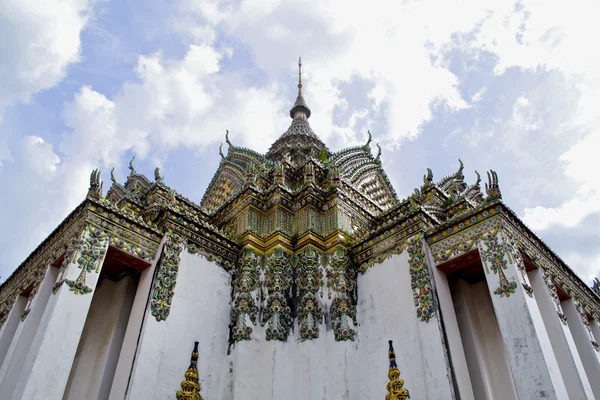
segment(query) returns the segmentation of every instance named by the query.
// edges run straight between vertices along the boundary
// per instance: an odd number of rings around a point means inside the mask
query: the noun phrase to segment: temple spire
[[[302,96],[302,64],[301,57],[299,57],[298,67],[299,69],[299,75],[298,92],[298,96]]]
[[[310,117],[311,113],[310,109],[309,109],[304,100],[302,90],[303,87],[302,82],[302,62],[300,56],[298,64],[299,77],[298,86],[298,95],[296,101],[294,105],[290,111],[290,117],[294,119],[300,118],[307,119]]]

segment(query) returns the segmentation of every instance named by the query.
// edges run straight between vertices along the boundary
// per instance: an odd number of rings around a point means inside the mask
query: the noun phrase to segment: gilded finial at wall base
[[[387,392],[385,399],[388,400],[405,400],[410,397],[408,390],[403,388],[404,380],[399,378],[400,376],[400,372],[397,366],[395,359],[395,354],[392,342],[392,340],[389,340],[389,361],[390,363],[388,375],[389,379],[389,383],[387,385]]]
[[[201,388],[199,381],[199,377],[197,368],[198,352],[198,346],[199,342],[196,341],[194,347],[191,358],[191,362],[189,367],[185,374],[186,379],[182,381],[181,386],[183,390],[177,392],[176,396],[178,400],[203,400],[199,393]]]

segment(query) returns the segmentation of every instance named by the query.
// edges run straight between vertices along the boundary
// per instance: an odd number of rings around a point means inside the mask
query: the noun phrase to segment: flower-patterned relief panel
[[[167,233],[162,256],[157,267],[157,273],[154,284],[150,305],[151,309],[151,313],[157,321],[164,321],[169,315],[178,273],[181,253],[184,248],[184,243],[181,237],[173,233]]]

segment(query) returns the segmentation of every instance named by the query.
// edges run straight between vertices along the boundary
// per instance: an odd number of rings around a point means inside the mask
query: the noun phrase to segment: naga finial
[[[404,384],[404,380],[400,378],[400,372],[397,366],[396,360],[395,353],[393,346],[392,340],[388,340],[389,348],[388,352],[389,358],[389,373],[388,371],[389,382],[387,385],[387,389],[386,400],[405,400],[410,397],[408,390],[403,388]]]
[[[376,145],[378,149],[378,152],[376,157],[375,158],[376,161],[379,161],[380,159],[380,157],[382,153],[381,147],[380,146],[378,142]]]
[[[113,184],[116,184],[117,183],[114,175],[114,168],[115,170],[114,166],[111,170],[111,180]]]
[[[477,170],[475,170],[475,174],[477,175],[477,179],[475,185],[477,186],[479,185],[481,181],[481,177]]]
[[[488,183],[485,184],[486,191],[487,195],[486,201],[489,201],[502,198],[498,183],[498,178],[496,172],[492,170],[487,172],[488,179]]]
[[[423,180],[424,184],[431,184],[433,181],[433,174],[431,169],[429,168],[427,168],[427,174],[423,176]]]
[[[225,157],[222,150],[223,145],[221,142],[219,149],[219,154],[223,160],[224,158],[225,160]]]
[[[459,167],[459,171],[458,169],[457,174],[462,176],[463,171],[464,167],[464,165],[462,161],[460,160],[462,159],[458,159],[460,165]]]
[[[158,167],[156,167],[154,171],[155,181],[157,182],[161,182],[163,181],[163,177],[160,174],[160,168]]]
[[[102,187],[102,183],[100,177],[101,173],[99,169],[95,169],[91,172],[90,179],[90,185],[88,191],[87,197],[94,198],[92,199],[97,199],[101,197]]]
[[[229,139],[229,132],[230,131],[226,130],[226,143],[230,146],[232,146],[232,144]]]
[[[135,169],[133,165],[133,161],[135,160],[135,154],[130,161],[129,164],[129,168],[131,172],[130,171],[130,176],[136,174],[136,173]]]
[[[370,144],[372,140],[372,135],[369,129],[368,132],[368,140],[366,144],[365,143],[365,147],[368,147]]]

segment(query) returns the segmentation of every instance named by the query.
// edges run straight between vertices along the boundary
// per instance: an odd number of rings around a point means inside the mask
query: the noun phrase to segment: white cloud
[[[596,212],[600,212],[600,177],[597,172],[598,158],[598,149],[600,149],[600,134],[594,133],[587,136],[574,145],[559,158],[564,165],[564,173],[570,178],[578,182],[578,189],[569,200],[556,207],[543,207],[539,206],[525,209],[524,219],[533,229],[543,230],[555,225],[570,227],[576,226],[587,216]]]
[[[552,102],[552,107],[568,108],[572,99],[536,97],[536,93],[523,93],[510,108],[504,120],[495,120],[452,134],[464,136],[476,153],[479,144],[499,146],[483,148],[499,158],[508,154],[530,173],[527,179],[543,181],[554,191],[567,191],[564,185],[555,188],[532,154],[528,136],[541,129],[556,137],[550,144],[570,146],[565,132],[577,130],[579,138],[600,128],[596,107],[600,102],[600,59],[591,51],[582,50],[580,45],[599,35],[598,11],[592,2],[580,0],[567,3],[539,1],[503,2],[487,0],[462,3],[459,11],[454,2],[325,1],[244,0],[240,2],[179,0],[169,24],[186,42],[193,41],[182,58],[168,59],[160,53],[140,55],[135,70],[135,79],[124,83],[116,95],[106,95],[84,86],[64,109],[64,120],[69,130],[58,143],[60,157],[40,138],[23,139],[19,151],[12,155],[0,148],[1,178],[11,183],[15,201],[35,194],[19,187],[18,182],[27,181],[47,192],[48,209],[28,215],[22,223],[48,231],[57,223],[36,224],[40,215],[64,216],[84,195],[90,168],[120,165],[125,151],[163,161],[174,148],[202,149],[223,140],[225,128],[230,130],[232,142],[262,151],[289,125],[288,113],[296,74],[294,61],[302,54],[304,61],[305,98],[313,111],[310,124],[326,143],[336,139],[345,145],[364,141],[364,133],[355,130],[376,122],[386,130],[374,133],[375,139],[391,145],[418,138],[424,126],[433,116],[431,104],[444,105],[444,112],[483,106],[495,89],[481,86],[463,99],[457,87],[461,83],[442,54],[450,48],[460,48],[476,62],[484,50],[497,56],[496,75],[504,74],[510,67],[555,69],[566,75],[570,85],[577,85],[580,95],[572,100],[578,113],[554,123],[540,105]],[[0,64],[0,86],[9,88],[0,94],[0,109],[15,101],[27,101],[33,93],[56,84],[65,76],[68,65],[79,60],[79,36],[88,19],[90,6],[86,1],[68,2],[46,0],[45,5],[29,6],[26,2],[10,1],[0,13],[0,36],[16,38],[1,55],[11,62]],[[589,135],[562,156],[566,177],[580,187],[562,202],[525,210],[525,219],[533,228],[543,230],[555,224],[572,226],[597,209],[599,188],[596,178],[583,165],[595,161],[589,149],[600,147],[597,136]],[[355,100],[341,88],[355,77],[370,84],[372,89],[362,94],[369,103],[355,110]],[[234,55],[231,49],[242,49],[244,65],[224,65]],[[524,204],[535,197],[525,182],[517,188]],[[40,239],[21,232],[20,240],[32,247]],[[347,121],[333,121],[334,110],[345,110]],[[375,115],[382,115],[382,121],[373,121]],[[27,154],[37,155],[35,164]],[[256,80],[256,68],[262,76]]]
[[[0,121],[7,106],[17,101],[28,102],[33,94],[52,87],[62,80],[65,76],[69,65],[80,60],[80,34],[87,24],[91,10],[91,6],[89,0],[43,0],[35,1],[7,0],[0,3],[0,78]]]

